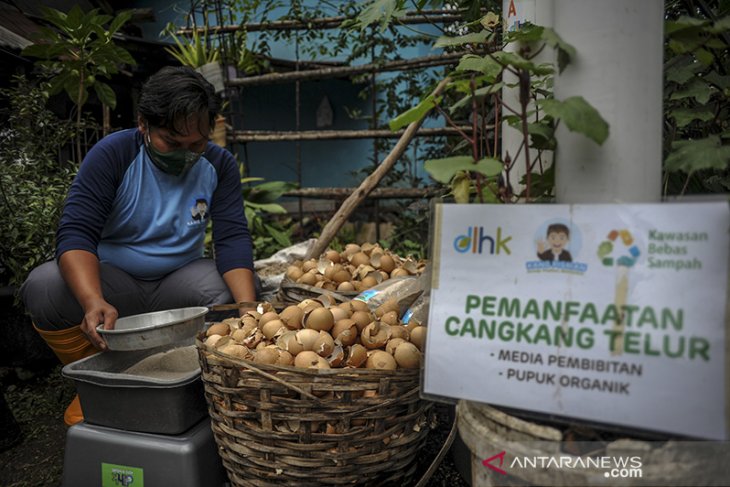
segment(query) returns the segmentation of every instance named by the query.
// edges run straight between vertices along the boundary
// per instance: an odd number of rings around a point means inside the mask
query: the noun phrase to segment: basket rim
[[[400,368],[393,370],[371,369],[346,367],[342,368],[322,369],[308,369],[292,366],[265,364],[256,363],[249,360],[241,359],[224,354],[214,349],[209,348],[202,342],[201,338],[205,332],[202,332],[196,336],[195,343],[197,349],[203,352],[215,354],[213,355],[227,360],[234,364],[241,365],[249,368],[260,369],[265,371],[274,372],[278,371],[318,377],[338,376],[343,377],[350,375],[361,377],[368,376],[375,378],[399,376],[403,377],[420,375],[422,367],[411,369]]]

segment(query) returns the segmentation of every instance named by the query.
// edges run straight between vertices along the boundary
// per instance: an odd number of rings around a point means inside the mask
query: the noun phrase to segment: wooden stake
[[[353,17],[337,16],[302,20],[295,19],[236,25],[211,26],[207,31],[203,27],[178,29],[176,35],[191,35],[196,30],[201,36],[206,33],[215,34],[225,32],[233,32],[241,30],[248,32],[297,30],[330,29],[340,28],[343,22],[353,20]],[[419,12],[407,12],[405,16],[399,18],[393,25],[406,24],[443,23],[463,22],[463,10],[423,10]]]
[[[269,142],[292,141],[329,140],[373,138],[399,138],[403,135],[403,131],[394,132],[387,129],[377,129],[375,130],[330,130],[308,131],[277,131],[241,130],[232,132],[230,140],[237,142]],[[458,127],[447,127],[421,128],[415,136],[447,136],[458,135],[471,127],[465,126]]]
[[[413,199],[429,197],[437,195],[440,191],[436,188],[375,188],[368,196],[369,198],[386,199]],[[344,199],[351,195],[355,188],[303,188],[285,192],[283,196],[319,199]]]
[[[299,80],[301,81],[353,76],[368,73],[417,69],[456,63],[466,52],[457,52],[438,55],[421,57],[408,60],[401,60],[379,63],[374,63],[351,66],[330,67],[319,69],[296,71],[281,73],[272,73],[255,76],[229,79],[225,85],[232,87],[240,87],[290,82]]]
[[[394,147],[378,166],[343,203],[333,217],[325,226],[319,238],[307,254],[306,259],[321,255],[352,213],[376,186],[384,176],[394,165],[403,153],[417,132],[425,117],[430,112],[425,112],[419,119],[409,124],[405,131]],[[442,92],[450,81],[450,78],[444,78],[430,96],[436,97]]]

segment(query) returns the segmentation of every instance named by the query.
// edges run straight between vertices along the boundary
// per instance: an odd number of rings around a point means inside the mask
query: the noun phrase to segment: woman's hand
[[[96,329],[98,325],[103,324],[105,330],[113,329],[119,314],[116,309],[102,298],[97,298],[84,304],[84,318],[80,326],[81,329],[95,347],[101,350],[106,350],[107,346],[104,340],[98,333]]]

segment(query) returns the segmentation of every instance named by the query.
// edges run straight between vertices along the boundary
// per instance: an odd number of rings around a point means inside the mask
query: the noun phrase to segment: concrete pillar
[[[556,155],[556,196],[559,203],[636,202],[656,202],[661,199],[662,133],[663,2],[659,0],[554,0],[554,29],[562,39],[576,48],[577,56],[563,72],[555,77],[555,98],[561,100],[578,95],[582,96],[600,113],[610,126],[608,138],[601,147],[583,135],[570,132],[562,124],[556,133],[558,144]]]

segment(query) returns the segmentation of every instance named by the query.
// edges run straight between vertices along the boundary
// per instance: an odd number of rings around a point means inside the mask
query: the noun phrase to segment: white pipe
[[[662,112],[663,0],[554,0],[554,28],[562,39],[576,48],[577,56],[555,80],[555,98],[561,100],[578,95],[582,96],[600,113],[610,126],[609,137],[601,147],[581,134],[569,132],[562,123],[556,133],[558,144],[556,155],[556,196],[559,203],[619,202],[658,202],[661,198],[662,143]]]

